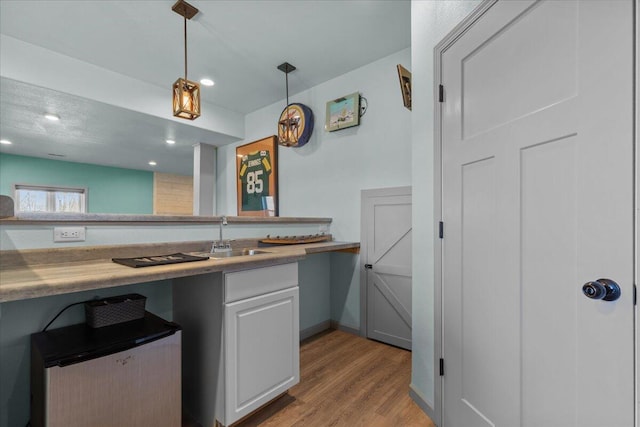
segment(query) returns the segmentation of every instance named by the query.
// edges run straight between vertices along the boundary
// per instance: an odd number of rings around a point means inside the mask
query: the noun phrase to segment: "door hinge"
[[[439,360],[439,374],[440,376],[444,376],[444,360],[445,359],[441,358]]]
[[[371,269],[373,268],[372,264],[365,264],[364,267],[366,269]]]
[[[439,102],[444,102],[444,87],[441,83],[439,86]]]
[[[635,283],[633,286],[633,304],[634,306],[637,305],[637,287]]]
[[[441,220],[439,223],[439,238],[442,239],[444,238],[444,224]]]

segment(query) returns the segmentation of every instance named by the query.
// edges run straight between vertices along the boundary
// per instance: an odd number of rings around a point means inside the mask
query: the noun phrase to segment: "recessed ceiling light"
[[[152,166],[154,166],[158,164],[154,161],[149,161],[148,164]]]
[[[8,140],[2,139],[1,141],[0,139],[0,144],[5,145],[11,145],[12,143],[12,142]]]
[[[166,142],[167,144],[172,145],[176,143],[176,141],[171,139],[167,139]]]
[[[59,121],[60,119],[59,115],[48,113],[46,115],[45,113],[45,118],[51,121]]]
[[[212,86],[214,85],[214,81],[210,79],[206,78],[204,78],[200,80],[200,83],[205,86]]]

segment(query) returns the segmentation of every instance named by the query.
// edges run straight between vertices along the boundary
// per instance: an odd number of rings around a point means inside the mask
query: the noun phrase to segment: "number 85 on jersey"
[[[265,209],[263,202],[263,197],[270,196],[269,190],[270,186],[270,176],[272,171],[271,160],[269,151],[263,150],[243,156],[241,162],[239,173],[239,178],[242,183],[242,207],[243,211],[261,211]]]

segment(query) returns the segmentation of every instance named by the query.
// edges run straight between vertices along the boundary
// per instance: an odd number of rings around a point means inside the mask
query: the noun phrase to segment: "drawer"
[[[268,293],[292,287],[298,285],[298,263],[284,264],[229,273],[225,274],[225,289],[224,298],[225,302],[230,302]]]

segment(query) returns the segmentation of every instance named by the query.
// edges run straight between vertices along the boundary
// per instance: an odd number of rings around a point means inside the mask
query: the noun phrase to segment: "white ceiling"
[[[216,86],[202,88],[202,101],[234,112],[245,114],[284,99],[284,74],[275,67],[286,60],[299,68],[289,76],[289,94],[295,94],[410,46],[410,1],[391,0],[257,0],[205,1],[191,0],[191,4],[201,11],[188,24],[189,79],[212,78]],[[146,162],[153,157],[158,159],[157,171],[190,174],[192,167],[191,144],[200,142],[222,145],[237,140],[211,129],[196,128],[187,121],[181,123],[147,115],[144,110],[136,114],[114,106],[44,88],[30,87],[12,79],[2,78],[0,89],[0,137],[15,139],[13,146],[1,146],[0,151],[44,157],[50,153],[66,155],[65,160],[147,169]],[[174,1],[117,1],[1,0],[0,5],[0,33],[11,37],[166,90],[170,99],[170,85],[184,73],[183,19],[171,10]],[[56,128],[41,122],[42,100],[49,103],[61,102],[65,109],[76,112],[72,121]],[[161,144],[172,133],[182,140],[169,150]],[[46,74],[46,63],[41,71]]]
[[[213,132],[192,126],[187,123],[166,120],[149,115],[116,107],[103,103],[27,84],[0,77],[0,127],[2,134],[11,134],[10,140],[15,143],[9,147],[1,146],[3,152],[15,154],[134,169],[154,170],[147,162],[155,160],[163,173],[191,174],[193,166],[193,152],[192,145],[210,138]],[[47,111],[65,111],[65,116],[58,122],[50,122],[41,113]],[[173,145],[165,144],[166,138],[180,142]],[[223,136],[217,136],[222,140],[229,140]]]

